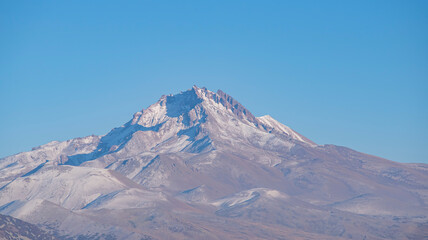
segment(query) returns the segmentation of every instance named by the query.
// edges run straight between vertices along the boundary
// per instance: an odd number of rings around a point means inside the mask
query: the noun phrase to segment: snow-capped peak
[[[177,132],[208,121],[216,122],[219,128],[228,124],[231,119],[236,119],[244,124],[266,132],[275,132],[281,134],[285,134],[291,138],[298,141],[313,144],[313,142],[272,118],[268,115],[256,118],[253,114],[235,99],[221,90],[213,92],[204,87],[200,88],[195,85],[189,90],[176,94],[164,95],[155,103],[140,112],[135,113],[128,125],[139,125],[145,128],[153,128],[158,129],[165,124],[169,132]]]
[[[104,136],[95,136],[75,140],[71,142],[52,142],[41,147],[45,156],[37,156],[38,148],[28,154],[21,154],[24,163],[30,159],[40,159],[36,161],[30,160],[33,164],[23,168],[16,169],[13,174],[24,174],[32,169],[45,163],[47,159],[61,164],[78,165],[108,155],[127,151],[138,153],[147,151],[152,153],[167,152],[199,152],[209,151],[224,143],[233,144],[240,143],[241,145],[250,144],[262,147],[268,142],[272,143],[274,135],[282,135],[294,140],[313,145],[311,141],[269,116],[265,116],[257,118],[247,109],[236,100],[219,89],[216,93],[204,88],[194,86],[190,89],[181,93],[162,96],[158,101],[147,108],[135,113],[130,121],[120,127],[114,129]],[[283,147],[292,145],[281,142]],[[7,166],[10,162],[5,160],[3,165]],[[12,172],[9,166],[8,173]],[[52,154],[46,155],[51,150]]]

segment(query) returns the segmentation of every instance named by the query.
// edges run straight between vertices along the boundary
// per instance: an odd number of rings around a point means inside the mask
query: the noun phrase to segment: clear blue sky
[[[55,140],[63,140],[93,134],[101,135],[129,120],[133,113],[157,101],[162,94],[176,93],[190,88],[195,84],[215,91],[221,89],[233,96],[257,116],[268,114],[320,144],[336,144],[401,162],[428,162],[428,1],[369,1],[109,1],[0,1],[0,156],[7,156]]]

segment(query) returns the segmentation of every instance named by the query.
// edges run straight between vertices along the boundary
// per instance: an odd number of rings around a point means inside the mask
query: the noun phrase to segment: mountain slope
[[[9,216],[1,215],[0,213],[0,239],[8,240],[21,239],[32,239],[47,240],[51,240],[58,239],[51,235],[50,235],[32,224],[27,223],[18,219]]]
[[[27,152],[0,159],[0,212],[24,219],[69,236],[79,236],[78,227],[64,224],[66,217],[59,221],[49,214],[48,206],[56,205],[69,219],[80,218],[100,225],[88,230],[93,238],[97,232],[120,238],[137,238],[143,236],[162,239],[173,237],[177,239],[196,238],[216,239],[220,236],[230,239],[252,236],[261,238],[294,236],[308,239],[331,238],[410,239],[422,236],[428,231],[428,168],[426,164],[402,164],[357,152],[344,147],[317,144],[269,116],[256,117],[236,100],[220,90],[216,93],[195,86],[190,90],[174,95],[163,96],[156,103],[134,114],[130,121],[102,136],[92,136],[61,142],[52,142]],[[36,217],[34,209],[32,203],[39,203]],[[42,218],[44,211],[49,217],[49,221]],[[117,215],[111,220],[105,217]],[[220,233],[219,228],[228,230]]]

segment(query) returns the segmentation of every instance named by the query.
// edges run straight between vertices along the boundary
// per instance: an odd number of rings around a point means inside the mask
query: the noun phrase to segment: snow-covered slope
[[[0,191],[0,206],[16,200],[23,200],[44,199],[69,209],[81,209],[95,202],[99,203],[102,199],[107,200],[107,195],[120,195],[127,191],[133,191],[136,197],[141,195],[150,196],[151,193],[142,190],[141,186],[122,176],[112,171],[103,169],[83,167],[63,166],[53,166],[45,166],[36,172],[32,174],[18,178],[11,182]],[[161,196],[156,195],[159,201]],[[145,200],[141,197],[140,202]]]
[[[269,115],[264,115],[266,116],[258,117],[257,119],[265,128],[270,130],[271,131],[275,131],[289,136],[293,139],[313,145],[317,145],[315,143],[296,132],[287,126],[279,122],[273,118]]]
[[[0,187],[15,178],[26,174],[35,168],[44,165],[46,162],[63,163],[68,155],[89,153],[96,149],[99,142],[99,136],[88,136],[88,137],[72,139],[64,142],[53,141],[49,143],[33,148],[32,151],[20,153],[1,159],[0,164]]]
[[[419,238],[427,228],[428,204],[428,167],[424,164],[401,164],[332,145],[319,145],[269,116],[256,117],[236,100],[220,90],[216,92],[194,86],[189,90],[173,95],[165,95],[146,109],[136,112],[128,122],[102,136],[93,136],[45,144],[30,151],[0,159],[0,212],[34,223],[55,234],[70,237],[137,239],[145,238],[164,239],[229,239],[258,236],[259,239],[280,238],[286,234],[296,239],[336,239],[345,238],[394,239]]]

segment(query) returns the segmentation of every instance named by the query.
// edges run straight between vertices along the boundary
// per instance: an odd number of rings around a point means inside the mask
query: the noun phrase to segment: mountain
[[[53,236],[48,234],[34,225],[20,220],[9,216],[1,215],[0,213],[0,239],[8,240],[23,239],[28,239],[49,240],[53,240],[58,239]]]
[[[0,159],[0,212],[29,222],[57,236],[69,239],[307,239],[423,239],[428,236],[428,165],[398,163],[335,145],[319,145],[269,116],[256,117],[236,100],[220,90],[216,92],[194,86],[191,90],[172,95],[162,96],[156,103],[134,114],[130,121],[102,136],[91,136],[60,142],[56,141],[34,148],[30,151]]]

